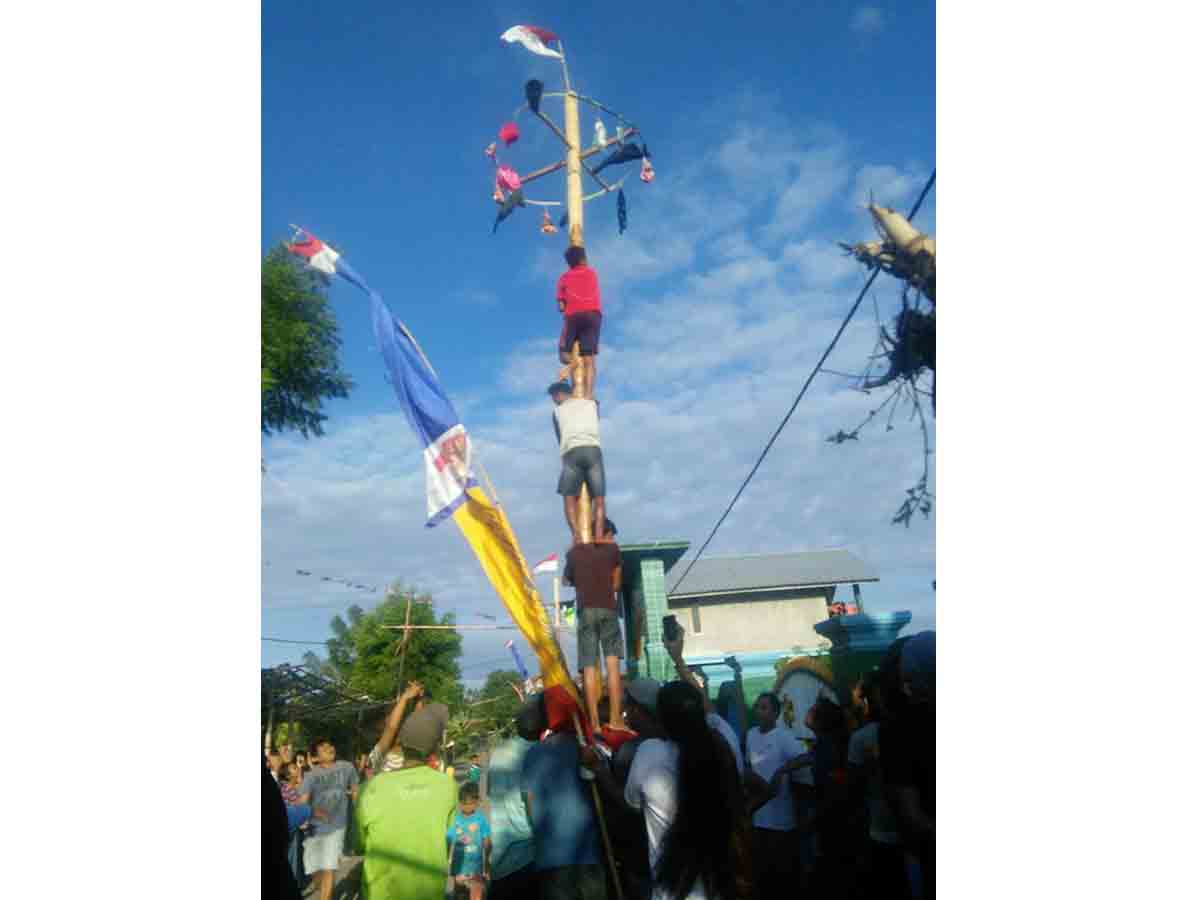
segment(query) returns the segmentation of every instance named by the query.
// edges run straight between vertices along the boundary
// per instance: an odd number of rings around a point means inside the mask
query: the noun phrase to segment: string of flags
[[[336,583],[349,588],[366,592],[377,593],[379,588],[362,584],[339,577],[323,575],[314,575],[312,571],[301,569],[295,569],[297,575],[317,578],[324,582]]]

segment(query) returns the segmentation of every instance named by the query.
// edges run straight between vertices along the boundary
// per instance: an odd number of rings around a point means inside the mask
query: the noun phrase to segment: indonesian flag
[[[520,43],[527,49],[533,53],[558,59],[562,58],[560,53],[549,48],[547,44],[558,39],[555,34],[546,29],[530,25],[517,25],[507,30],[501,36],[501,40],[510,43]]]
[[[533,572],[534,575],[547,573],[556,574],[558,570],[558,558],[557,554],[552,554],[535,565]]]

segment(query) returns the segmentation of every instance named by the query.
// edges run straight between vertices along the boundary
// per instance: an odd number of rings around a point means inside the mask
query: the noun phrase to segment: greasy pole
[[[564,97],[564,120],[567,145],[566,187],[569,245],[583,247],[583,197],[581,171],[578,96],[568,85]],[[582,543],[590,543],[592,539],[592,517],[591,504],[587,486],[583,485],[580,493],[576,529]],[[579,351],[579,345],[577,340],[571,350],[572,397],[583,397],[582,360]]]
[[[565,132],[568,144],[566,174],[568,226],[569,245],[584,247],[583,230],[583,203],[580,150],[580,137],[578,103],[578,97],[573,91],[567,90],[564,99]]]

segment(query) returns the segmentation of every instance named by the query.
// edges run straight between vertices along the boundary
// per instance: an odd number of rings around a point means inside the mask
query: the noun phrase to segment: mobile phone
[[[664,642],[672,642],[677,640],[681,635],[681,628],[675,615],[668,615],[663,617],[662,622],[663,636]]]

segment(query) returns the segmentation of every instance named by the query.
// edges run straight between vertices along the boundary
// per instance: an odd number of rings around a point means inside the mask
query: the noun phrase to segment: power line
[[[793,404],[772,436],[748,475],[721,516],[705,541],[682,575],[675,583],[668,595],[674,593],[710,544],[713,538],[754,476],[778,437],[788,422],[807,390],[838,342],[879,272],[880,268],[876,266],[824,352],[803,385]],[[919,209],[934,182],[937,169],[934,169],[907,218],[911,221]]]
[[[318,646],[325,646],[327,642],[303,641],[282,639],[271,637],[261,637],[261,640],[267,642],[291,644],[309,645]]]

